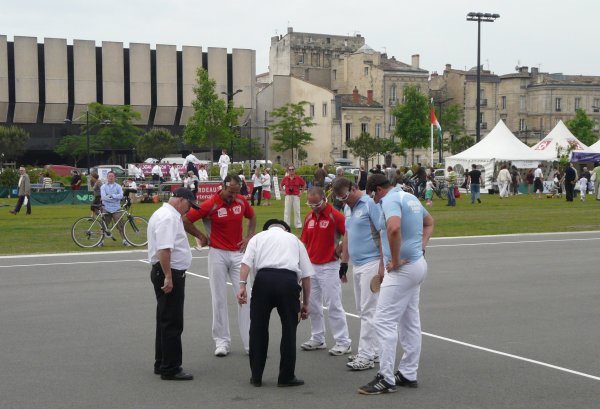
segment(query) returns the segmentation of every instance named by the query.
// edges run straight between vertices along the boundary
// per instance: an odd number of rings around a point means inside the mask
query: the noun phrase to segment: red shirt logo
[[[241,206],[236,206],[232,208],[234,214],[238,215],[241,214],[242,210]]]
[[[320,228],[324,228],[324,229],[328,227],[329,223],[329,220],[323,220],[319,222],[319,226]]]
[[[220,218],[227,217],[227,209],[225,208],[219,208],[218,211],[217,216]]]

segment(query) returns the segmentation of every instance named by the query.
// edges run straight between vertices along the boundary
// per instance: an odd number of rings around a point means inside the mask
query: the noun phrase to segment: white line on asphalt
[[[30,254],[10,255],[0,256],[0,259],[23,258],[42,258],[49,257],[72,256],[85,256],[104,255],[123,254],[127,254],[141,252],[147,252],[147,250],[144,249],[140,250],[128,250],[112,251],[90,252],[71,252],[63,253],[41,254]]]
[[[507,357],[542,366],[561,371],[595,380],[600,381],[600,377],[577,371],[543,362],[496,350],[491,349],[445,337],[426,332],[422,332],[422,335],[445,341],[471,348]],[[197,277],[208,279],[208,277],[197,274],[186,272],[186,274],[190,274]],[[358,315],[346,312],[345,315],[355,318],[360,318]]]
[[[48,266],[65,265],[93,264],[102,263],[108,263],[131,262],[141,262],[148,263],[148,260],[132,259],[125,260],[103,260],[91,261],[69,262],[47,263],[28,264],[0,266],[0,268],[5,268],[28,267]],[[205,259],[209,257],[204,256],[202,257],[191,257],[194,259]]]
[[[600,231],[597,230],[593,231],[584,231],[562,232],[522,233],[507,234],[489,235],[462,236],[442,237],[432,237],[431,240],[446,240],[465,239],[482,238],[505,237],[533,236],[550,235],[563,235],[586,234],[600,234]]]
[[[493,245],[504,244],[514,244],[537,243],[549,243],[556,242],[563,243],[573,241],[593,241],[600,240],[600,237],[596,238],[582,238],[560,239],[536,240],[510,241],[494,242],[465,243],[451,244],[440,244],[428,245],[427,248],[448,247],[475,246]]]

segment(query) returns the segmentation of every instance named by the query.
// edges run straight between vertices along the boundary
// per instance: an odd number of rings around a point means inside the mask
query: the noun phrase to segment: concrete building
[[[310,144],[303,147],[308,153],[308,163],[315,163],[319,162],[332,163],[334,145],[339,139],[339,126],[334,122],[336,113],[334,101],[335,97],[332,91],[322,87],[292,76],[285,76],[275,75],[271,83],[258,93],[256,101],[256,115],[252,122],[259,124],[269,124],[275,119],[269,115],[273,110],[289,103],[295,104],[304,101],[309,102],[306,106],[306,115],[310,117],[316,125],[306,130],[312,134],[313,140]],[[275,163],[287,164],[292,162],[291,151],[283,152],[272,151],[271,147],[274,142],[270,133],[265,131],[264,136],[263,149],[265,145],[268,151],[267,156]],[[297,151],[293,155],[297,158]]]
[[[243,124],[255,107],[255,86],[256,66],[254,50],[234,49],[230,53],[224,48],[192,46],[158,45],[153,49],[149,44],[130,43],[126,48],[122,42],[103,42],[98,47],[95,41],[75,40],[69,45],[66,39],[45,38],[43,43],[38,43],[37,38],[16,36],[9,42],[6,35],[0,35],[0,125],[15,124],[27,130],[31,135],[24,163],[31,163],[61,160],[52,152],[61,136],[80,132],[76,127],[65,125],[65,119],[72,120],[72,124],[81,124],[88,104],[98,102],[108,105],[129,105],[142,115],[137,125],[146,128],[162,126],[180,135],[192,112],[193,89],[197,67],[204,67],[216,82],[216,91],[222,99],[227,97],[221,93],[240,89],[244,91],[234,96],[234,104],[246,108],[246,115],[241,120]]]
[[[359,34],[352,36],[345,36],[325,34],[294,32],[292,27],[288,27],[286,35],[275,36],[271,38],[271,44],[269,56],[269,66],[270,80],[277,75],[291,75],[317,85],[331,89],[331,68],[337,58],[345,54],[354,52],[365,44],[365,39]]]

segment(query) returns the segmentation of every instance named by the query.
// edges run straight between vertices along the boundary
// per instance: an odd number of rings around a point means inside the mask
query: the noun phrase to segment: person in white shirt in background
[[[254,172],[252,176],[253,188],[251,195],[251,205],[254,206],[254,202],[255,194],[257,195],[258,205],[259,206],[261,205],[262,193],[262,184],[263,178],[260,167],[257,167]]]
[[[188,176],[185,180],[184,183],[184,187],[188,188],[189,189],[195,194],[197,193],[198,189],[198,184],[199,180],[193,172],[194,171],[188,171]]]
[[[271,180],[270,171],[267,167],[263,172],[262,187],[263,193],[263,197],[266,203],[266,206],[270,206],[271,192]]]
[[[226,149],[223,149],[220,157],[218,163],[220,170],[220,176],[222,180],[224,180],[228,173],[228,169],[231,162],[230,158],[227,154],[227,153]]]
[[[534,175],[534,193],[537,193],[537,198],[540,199],[544,189],[543,186],[543,182],[544,178],[543,175],[542,166],[540,163],[536,169],[535,168]]]
[[[581,178],[580,178],[578,182],[578,186],[580,191],[580,198],[582,202],[585,201],[587,190],[588,184],[588,180],[585,176],[584,172]]]
[[[204,182],[209,180],[208,174],[206,170],[206,168],[204,164],[202,164],[201,163],[200,168],[198,171],[198,178],[200,182]]]
[[[510,189],[509,189],[512,178],[506,164],[504,164],[499,172],[497,177],[497,181],[499,186],[499,197],[502,198],[508,197]]]
[[[163,173],[161,168],[159,164],[155,164],[151,172],[152,176],[152,180],[156,182],[162,182],[163,180]]]
[[[202,164],[201,163],[201,161],[192,153],[191,153],[185,157],[185,160],[183,164],[183,168],[185,169],[185,174],[188,174],[189,171],[192,171],[198,178],[199,176],[198,171],[196,165]]]
[[[139,166],[135,166],[134,164],[134,175],[136,180],[141,181],[145,179],[145,178],[144,174],[142,170]]]
[[[176,164],[172,164],[169,171],[171,180],[172,182],[176,182],[181,181],[181,177],[180,176],[179,171]]]

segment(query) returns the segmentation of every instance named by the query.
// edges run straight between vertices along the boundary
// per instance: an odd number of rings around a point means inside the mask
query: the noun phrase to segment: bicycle
[[[132,203],[127,199],[119,211],[121,214],[117,221],[110,228],[106,223],[105,218],[108,214],[100,205],[94,206],[99,210],[94,217],[82,217],[75,221],[71,230],[72,240],[79,246],[83,248],[92,248],[103,244],[105,237],[110,237],[113,241],[117,241],[112,231],[121,223],[123,224],[123,235],[125,240],[134,247],[141,247],[147,245],[147,231],[148,221],[140,216],[133,216],[129,211]]]

